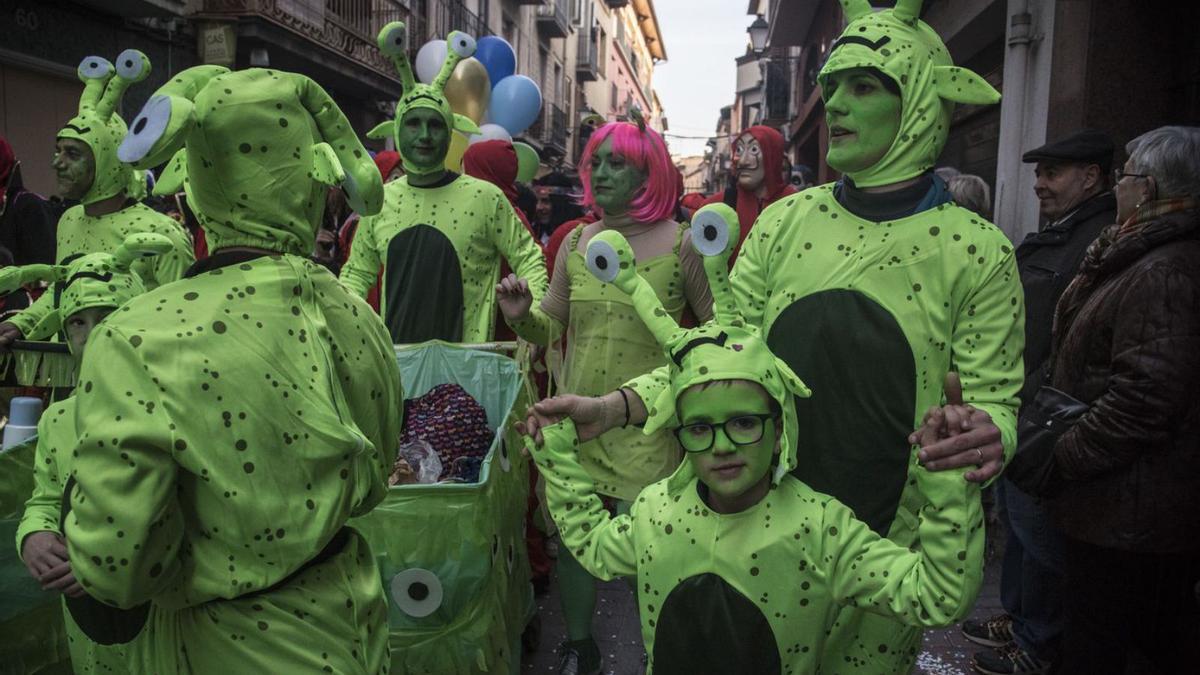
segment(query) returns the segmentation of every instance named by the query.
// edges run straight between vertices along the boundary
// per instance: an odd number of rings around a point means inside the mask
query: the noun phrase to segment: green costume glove
[[[857,187],[872,187],[891,184],[916,177],[933,168],[948,138],[954,103],[991,104],[999,101],[1000,95],[992,86],[972,71],[954,65],[940,37],[919,18],[922,0],[900,0],[892,10],[875,11],[867,0],[841,0],[848,22],[846,29],[834,44],[829,57],[818,75],[818,84],[827,89],[829,76],[835,72],[856,68],[876,69],[893,80],[900,87],[902,106],[900,127],[892,146],[884,157],[868,169],[849,174]]]
[[[247,246],[303,255],[312,252],[316,223],[324,209],[326,186],[340,185],[352,209],[365,216],[379,212],[382,205],[382,178],[342,112],[322,88],[304,75],[264,69],[231,72],[219,66],[199,66],[183,71],[156,92],[142,109],[117,152],[121,160],[139,167],[153,167],[175,158],[164,190],[179,184],[181,173],[190,179],[189,199],[214,251],[231,246]],[[186,154],[176,155],[186,144]]]

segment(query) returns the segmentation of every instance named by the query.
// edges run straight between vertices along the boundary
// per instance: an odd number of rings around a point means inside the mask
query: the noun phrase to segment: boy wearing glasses
[[[930,501],[919,519],[920,546],[916,552],[880,537],[837,500],[813,490],[789,473],[796,463],[794,447],[797,419],[792,397],[811,395],[803,383],[744,322],[726,278],[726,260],[737,240],[737,216],[724,204],[701,208],[693,220],[692,240],[702,253],[713,292],[716,320],[699,328],[681,331],[662,309],[652,289],[638,276],[627,244],[617,232],[600,233],[587,248],[588,267],[596,276],[630,294],[639,315],[665,349],[670,361],[670,385],[649,410],[646,433],[672,426],[688,457],[673,475],[642,490],[628,515],[613,517],[605,511],[576,455],[578,441],[572,420],[530,419],[544,443],[531,451],[546,479],[549,508],[576,560],[599,578],[637,575],[638,607],[651,673],[801,673],[836,667],[839,672],[871,672],[871,662],[820,664],[822,645],[843,605],[856,606],[918,626],[948,625],[971,607],[981,582],[984,532],[977,487],[958,472],[911,472]],[[879,640],[869,649],[883,655],[896,646]],[[933,419],[920,433],[934,436],[942,421]]]

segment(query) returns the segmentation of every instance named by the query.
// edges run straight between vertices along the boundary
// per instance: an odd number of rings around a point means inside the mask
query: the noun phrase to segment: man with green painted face
[[[813,488],[845,502],[874,531],[904,546],[918,546],[917,525],[934,499],[911,474],[916,471],[970,468],[964,479],[983,483],[996,475],[1015,444],[1015,416],[1023,375],[1023,297],[1011,244],[995,226],[952,203],[943,182],[931,173],[947,137],[954,103],[994,104],[1000,95],[977,75],[954,65],[938,35],[919,19],[921,0],[902,0],[892,9],[875,12],[867,0],[842,0],[849,23],[819,74],[830,135],[829,163],[845,178],[780,200],[761,213],[732,272],[732,282],[751,324],[758,326],[771,349],[814,389],[814,397],[796,402],[799,424],[795,475]],[[900,673],[909,672],[920,645],[920,631],[849,605],[838,612],[820,662],[843,672]],[[632,422],[645,420],[647,406],[666,385],[663,372],[633,380],[624,390],[593,399],[563,397],[538,404],[538,413],[550,419],[570,415],[584,439],[605,431],[604,409],[629,398]],[[919,448],[912,430],[923,424],[928,410],[944,405],[946,437]]]
[[[457,62],[473,54],[476,42],[469,36],[455,31],[448,36],[449,49],[445,63],[432,85],[418,84],[413,77],[404,49],[405,26],[399,22],[386,25],[379,35],[379,48],[392,58],[404,82],[404,93],[398,104],[396,120],[382,124],[367,135],[374,138],[392,136],[401,155],[406,176],[386,184],[383,212],[362,219],[349,259],[341,272],[341,281],[353,292],[365,296],[382,272],[381,314],[395,343],[414,343],[435,339],[457,342],[484,342],[493,338],[497,308],[493,288],[499,277],[501,256],[529,285],[538,300],[546,292],[547,278],[542,252],[500,189],[491,184],[445,168],[452,133],[478,131],[473,122],[452,112],[443,90]]]
[[[143,53],[128,49],[119,55],[116,66],[101,57],[87,56],[79,66],[78,74],[85,87],[80,99],[78,114],[59,131],[52,166],[56,172],[57,192],[62,198],[82,202],[64,213],[58,223],[56,258],[61,264],[83,254],[115,251],[130,233],[154,232],[167,237],[174,245],[171,251],[156,258],[138,262],[133,268],[149,289],[178,279],[195,259],[187,234],[176,222],[136,201],[145,194],[144,174],[119,161],[115,152],[127,128],[116,110],[127,88],[149,75],[150,63]],[[21,313],[0,325],[0,351],[17,339],[44,339],[58,332],[60,323],[53,320],[53,295],[48,294]]]

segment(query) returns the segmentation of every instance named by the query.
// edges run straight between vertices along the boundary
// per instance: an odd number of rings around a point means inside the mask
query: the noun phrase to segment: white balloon
[[[416,56],[415,69],[418,80],[426,84],[430,84],[434,81],[446,58],[448,51],[448,46],[445,40],[438,39],[429,41],[421,47]]]
[[[476,143],[492,140],[504,140],[510,142],[512,141],[512,137],[505,128],[497,124],[484,124],[480,126],[480,134],[472,134],[469,139],[469,144],[472,145]]]

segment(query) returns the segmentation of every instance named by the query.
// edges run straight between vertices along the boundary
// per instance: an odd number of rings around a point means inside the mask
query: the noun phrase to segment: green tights
[[[592,640],[592,622],[596,601],[596,579],[578,563],[565,545],[560,547],[557,563],[557,576],[561,599],[561,604],[567,629],[568,641]],[[618,515],[629,514],[630,502],[617,500],[615,509]]]

